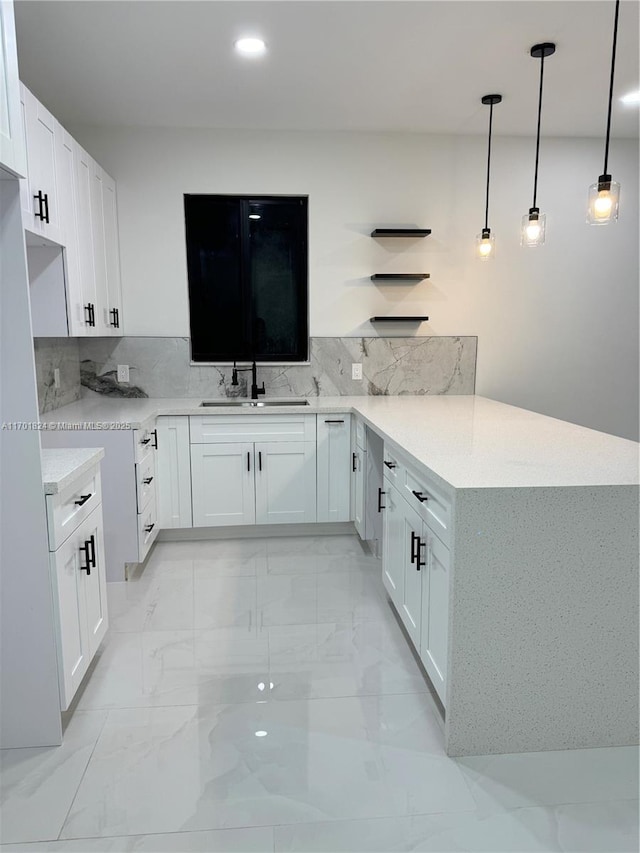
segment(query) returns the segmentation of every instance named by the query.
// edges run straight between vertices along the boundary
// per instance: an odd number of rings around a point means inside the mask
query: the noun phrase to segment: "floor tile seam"
[[[125,834],[121,833],[100,835],[85,835],[65,837],[43,838],[36,840],[16,841],[0,843],[0,851],[7,846],[26,845],[45,844],[70,841],[68,842],[95,841],[103,839],[136,838],[142,837],[149,838],[168,835],[184,835],[211,832],[226,833],[241,830],[273,830],[276,825],[272,824],[262,824],[260,825],[250,825],[226,827],[216,827],[209,829],[186,830],[182,829],[159,832],[129,833]]]
[[[108,721],[110,713],[108,710],[105,714],[102,724],[93,744],[90,754],[86,763],[80,779],[76,788],[68,809],[62,822],[57,836],[56,841],[61,840],[61,836],[65,825],[68,819],[79,792],[80,788],[85,777],[89,766],[95,752],[98,743],[104,731]]]

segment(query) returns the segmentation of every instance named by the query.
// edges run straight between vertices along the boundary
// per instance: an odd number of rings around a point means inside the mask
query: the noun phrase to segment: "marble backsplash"
[[[258,366],[258,382],[264,381],[268,397],[311,396],[425,394],[474,394],[477,337],[445,337],[425,337],[311,338],[310,364]],[[191,365],[188,338],[124,337],[84,339],[36,339],[36,356],[40,405],[43,412],[78,399],[83,389],[111,396],[222,398],[247,395],[250,374],[240,373],[239,386],[231,386],[231,366]],[[129,364],[131,381],[127,385],[116,382],[117,364]],[[53,366],[65,365],[63,387],[52,390]],[[363,364],[363,381],[351,380],[351,366],[355,361]]]
[[[80,369],[80,361],[79,338],[35,338],[34,349],[36,369],[36,376],[39,410],[42,413],[61,407],[77,400],[82,396]],[[59,388],[55,383],[55,369],[60,371]]]
[[[474,392],[477,338],[473,337],[429,337],[391,338],[372,337],[368,338],[311,338],[310,365],[259,365],[258,382],[264,381],[269,396],[293,396],[429,394],[466,394]],[[190,365],[189,339],[185,338],[125,337],[116,339],[82,339],[79,344],[83,385],[101,393],[132,394],[153,397],[221,397],[246,396],[250,374],[240,374],[238,387],[231,386],[231,366]],[[130,386],[118,386],[116,379],[117,364],[128,364],[130,368]],[[355,361],[363,364],[363,381],[351,380],[351,365]]]

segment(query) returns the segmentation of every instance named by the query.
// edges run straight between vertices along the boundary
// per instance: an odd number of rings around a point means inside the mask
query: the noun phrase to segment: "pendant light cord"
[[[491,145],[492,133],[492,125],[493,103],[490,103],[489,128],[488,143],[487,166],[486,193],[485,220],[485,230],[488,229],[489,196],[490,178]]]
[[[616,55],[618,23],[620,0],[616,0],[613,37],[610,81],[607,122],[605,146],[604,167],[603,174],[607,174],[609,148],[613,93]]]
[[[535,163],[534,182],[533,203],[532,207],[536,209],[538,174],[539,156],[540,140],[541,118],[543,87],[544,61],[544,51],[541,56],[540,76],[537,127],[536,152]]]

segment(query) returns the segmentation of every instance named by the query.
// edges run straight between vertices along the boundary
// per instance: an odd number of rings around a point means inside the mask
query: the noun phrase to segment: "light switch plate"
[[[352,363],[352,380],[362,380],[363,376],[362,367],[362,363]]]
[[[129,383],[129,365],[117,365],[117,379],[118,383]]]

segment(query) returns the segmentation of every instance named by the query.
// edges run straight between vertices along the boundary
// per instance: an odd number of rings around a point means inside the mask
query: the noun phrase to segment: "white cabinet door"
[[[362,450],[358,445],[355,449],[354,466],[355,464],[354,483],[353,485],[355,494],[354,499],[354,524],[357,532],[361,539],[365,539],[365,487],[366,473],[365,469],[366,459],[366,452]]]
[[[157,473],[158,524],[160,528],[188,528],[192,526],[191,479],[189,418],[179,416],[163,417],[157,418]]]
[[[108,625],[107,595],[106,588],[106,571],[102,514],[102,507],[98,506],[78,529],[85,544],[89,543],[91,551],[91,566],[89,571],[83,572],[82,577],[82,584],[84,588],[84,595],[87,629],[89,660],[92,659],[107,631]]]
[[[385,480],[386,494],[386,505],[383,518],[383,556],[382,561],[383,583],[389,595],[397,610],[400,611],[404,598],[405,560],[405,552],[403,536],[404,525],[402,499],[398,491]]]
[[[27,177],[27,162],[20,102],[16,39],[13,4],[12,0],[0,0],[0,168],[17,177]]]
[[[255,473],[256,515],[256,523],[260,524],[316,522],[316,445],[309,442],[271,442],[255,444],[256,469]]]
[[[76,211],[76,204],[74,156],[74,139],[56,122],[56,170],[58,177],[58,199],[62,228],[62,241],[64,248],[64,268],[66,295],[68,332],[69,336],[81,336],[85,334],[85,314],[83,306],[83,292],[80,268]]]
[[[64,711],[68,708],[79,685],[88,667],[90,658],[89,649],[88,630],[83,599],[84,591],[81,567],[87,567],[90,561],[90,553],[86,549],[83,534],[84,522],[51,557],[53,596],[58,625],[57,643],[59,682],[61,706]]]
[[[98,336],[108,336],[112,332],[109,323],[107,283],[107,270],[105,240],[103,199],[104,195],[104,187],[103,170],[95,161],[91,160],[90,206],[91,210],[91,224],[93,243],[95,282],[95,329],[94,334]]]
[[[426,570],[425,548],[426,544],[423,538],[423,524],[421,518],[404,499],[398,501],[402,518],[401,523],[401,534],[403,556],[404,578],[402,590],[401,606],[399,612],[408,634],[417,650],[420,650],[421,632],[422,596],[423,577]]]
[[[79,272],[82,284],[82,308],[78,323],[77,335],[82,336],[97,335],[95,273],[91,209],[92,158],[74,141],[74,187],[77,231]]]
[[[350,517],[350,487],[351,483],[350,460],[350,415],[317,415],[317,522],[337,522],[348,521]]]
[[[39,236],[43,236],[56,243],[62,244],[62,236],[58,192],[58,180],[56,172],[56,123],[54,118],[27,89],[23,87],[24,114],[28,169],[27,185],[28,189],[28,197],[23,196],[23,210],[25,214],[25,227]]]
[[[450,561],[450,552],[428,526],[424,524],[424,535],[426,539],[428,552],[427,571],[422,580],[422,623],[420,657],[431,680],[444,705],[446,700],[447,655],[448,645]]]
[[[253,443],[239,443],[237,444],[211,444],[191,445],[191,468],[193,515],[193,527],[251,524],[255,523],[254,465]]]
[[[105,172],[102,172],[102,207],[104,235],[105,266],[106,278],[106,306],[108,329],[108,334],[115,336],[122,336],[122,305],[119,248],[115,181]]]

